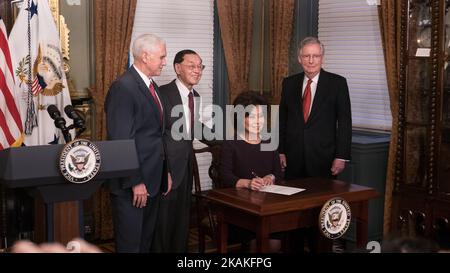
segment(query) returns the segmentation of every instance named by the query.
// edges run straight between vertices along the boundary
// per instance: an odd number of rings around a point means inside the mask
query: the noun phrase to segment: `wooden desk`
[[[218,226],[218,251],[224,253],[227,249],[228,223],[256,232],[257,252],[267,252],[269,248],[269,233],[292,230],[304,227],[318,226],[320,210],[326,201],[334,197],[341,197],[350,203],[352,218],[356,220],[357,232],[357,247],[365,248],[368,236],[368,200],[379,195],[374,189],[366,187],[335,180],[316,178],[289,181],[280,183],[282,185],[305,188],[305,191],[290,196],[254,191],[242,188],[232,188],[218,189],[202,192],[201,196],[213,202],[217,214]]]

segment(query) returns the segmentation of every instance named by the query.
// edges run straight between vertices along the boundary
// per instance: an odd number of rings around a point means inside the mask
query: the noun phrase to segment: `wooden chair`
[[[198,230],[199,241],[198,248],[200,253],[204,253],[206,244],[205,237],[207,235],[214,241],[216,237],[216,230],[217,224],[215,216],[208,201],[196,196],[196,219]],[[220,161],[221,145],[215,145],[199,149],[194,149],[194,155],[203,153],[212,153],[212,159],[211,164],[208,170],[209,177],[212,179],[212,188],[221,188],[220,177]],[[198,167],[198,163],[196,157],[194,156],[193,165],[193,172],[194,192],[199,194],[202,190]]]

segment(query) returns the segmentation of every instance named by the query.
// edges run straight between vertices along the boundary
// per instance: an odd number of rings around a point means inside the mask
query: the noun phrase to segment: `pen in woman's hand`
[[[262,181],[262,182],[261,186],[264,187],[268,185],[265,180],[266,179],[262,178],[259,176],[253,171],[251,172],[254,178]]]

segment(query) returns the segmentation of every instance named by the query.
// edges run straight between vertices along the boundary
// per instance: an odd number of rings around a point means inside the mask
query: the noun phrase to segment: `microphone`
[[[47,107],[47,111],[52,119],[54,120],[54,123],[57,128],[61,129],[66,143],[71,141],[71,137],[69,133],[68,134],[68,129],[66,126],[66,122],[64,118],[60,116],[62,115],[61,114],[57,107],[54,105],[50,105]]]
[[[49,105],[47,109],[48,112],[50,116],[54,121],[55,119],[55,126],[58,128],[62,129],[66,128],[65,126],[66,122],[64,118],[60,116],[62,115],[61,114],[57,107],[54,105]]]
[[[64,111],[69,118],[73,119],[75,127],[80,129],[78,133],[80,134],[82,132],[86,129],[84,120],[77,112],[73,107],[72,105],[67,105],[64,109]]]

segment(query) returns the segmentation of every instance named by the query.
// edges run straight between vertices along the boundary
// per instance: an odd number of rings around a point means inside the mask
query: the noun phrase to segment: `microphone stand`
[[[66,130],[61,129],[66,143],[68,143],[72,141],[72,138],[69,132],[70,129],[68,128],[64,129]]]
[[[74,124],[76,123],[73,124],[68,127],[67,128],[67,134],[69,130],[73,129],[77,129],[79,130],[75,130],[75,138],[76,138],[82,134],[80,133],[83,133],[86,129],[86,127],[84,126],[80,127],[76,125]],[[69,137],[71,137],[70,135],[69,133]],[[64,135],[64,132],[63,133]]]
[[[59,128],[62,132],[65,142],[68,143],[72,141],[72,138],[69,132],[70,128],[72,125],[68,127],[65,126],[65,121],[63,118],[59,117],[60,118],[56,118],[54,122],[56,128]]]

